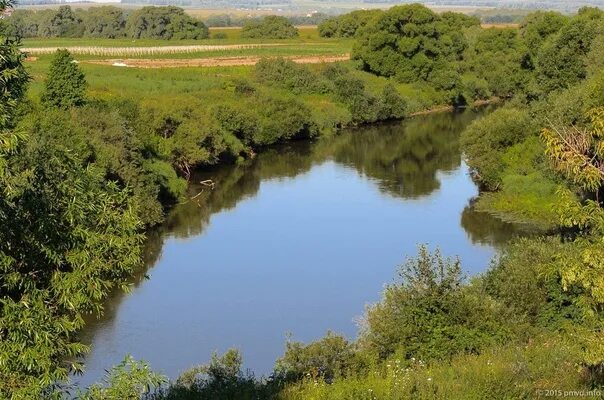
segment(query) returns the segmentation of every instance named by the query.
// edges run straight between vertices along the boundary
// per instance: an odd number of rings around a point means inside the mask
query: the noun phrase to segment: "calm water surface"
[[[212,352],[237,347],[244,356],[245,367],[259,374],[268,374],[283,351],[288,332],[295,340],[313,341],[332,329],[354,339],[358,327],[355,323],[367,304],[378,300],[384,285],[393,281],[397,265],[416,253],[418,243],[441,248],[445,255],[459,255],[468,276],[485,270],[497,247],[515,234],[515,227],[472,210],[471,201],[478,193],[461,158],[458,135],[479,113],[468,111],[463,113],[432,115],[400,123],[349,131],[335,138],[271,149],[245,165],[224,167],[198,174],[195,181],[210,179],[217,183],[214,191],[192,184],[190,198],[204,190],[197,198],[174,209],[161,229],[152,233],[148,246],[148,279],[138,279],[130,295],[117,294],[107,303],[105,316],[91,321],[82,335],[84,342],[92,344],[85,375],[75,379],[84,385],[100,379],[106,369],[122,360],[126,353],[149,362],[153,368],[175,379],[185,369],[208,361]]]

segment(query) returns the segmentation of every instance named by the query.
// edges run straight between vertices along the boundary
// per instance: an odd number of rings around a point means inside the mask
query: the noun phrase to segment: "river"
[[[223,352],[233,346],[242,352],[245,367],[259,375],[268,374],[283,351],[287,336],[303,341],[315,340],[331,329],[354,339],[365,305],[377,301],[385,284],[393,281],[397,267],[422,244],[440,248],[445,255],[459,256],[468,276],[484,271],[500,245],[518,232],[516,227],[472,210],[472,201],[479,191],[470,178],[459,147],[459,133],[485,110],[427,115],[399,123],[360,128],[311,143],[303,142],[270,148],[244,164],[218,167],[198,173],[192,182],[210,179],[216,184],[214,190],[196,183],[190,186],[189,200],[173,209],[161,229],[151,232],[147,248],[147,279],[137,278],[130,293],[112,295],[101,318],[90,320],[80,339],[93,347],[86,359],[87,372],[74,380],[85,386],[100,379],[106,369],[122,360],[126,354],[145,360],[155,369],[174,379],[185,369],[208,361],[213,351]]]

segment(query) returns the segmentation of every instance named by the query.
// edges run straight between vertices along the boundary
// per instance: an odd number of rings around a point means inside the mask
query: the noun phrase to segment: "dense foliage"
[[[208,38],[208,29],[204,23],[186,14],[182,8],[170,6],[162,7],[146,7],[130,12],[122,8],[110,6],[93,7],[73,10],[69,5],[64,5],[56,9],[44,9],[40,10],[20,9],[14,11],[10,17],[0,20],[0,30],[9,35],[23,38],[32,37],[80,37],[103,38],[164,39],[203,39]]]
[[[299,35],[298,31],[294,26],[287,18],[279,16],[268,16],[260,20],[251,20],[246,22],[243,26],[241,32],[241,38],[285,39],[297,37]]]
[[[70,53],[64,49],[58,49],[51,63],[43,94],[41,99],[43,104],[52,107],[67,108],[80,106],[84,104],[86,100],[86,89],[87,85],[84,74],[79,68]]]
[[[333,37],[354,37],[359,30],[361,28],[368,24],[371,19],[382,13],[382,10],[360,10],[327,19],[318,25],[319,35],[322,37],[332,38]]]
[[[462,53],[467,46],[466,40],[461,32],[462,28],[479,24],[478,20],[458,14],[450,13],[440,16],[424,6],[418,5],[396,6],[378,15],[357,33],[358,39],[353,52],[353,57],[362,61],[364,69],[385,76],[393,76],[403,82],[410,82],[426,80],[436,75],[444,73],[449,67],[449,63],[460,58]]]
[[[125,28],[126,36],[137,39],[153,38],[154,39],[204,39],[208,37],[208,28],[200,21],[186,14],[183,9],[171,6],[165,7],[143,7],[142,9],[134,11],[128,18]]]

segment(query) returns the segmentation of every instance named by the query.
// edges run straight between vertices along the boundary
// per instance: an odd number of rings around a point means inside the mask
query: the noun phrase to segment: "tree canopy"
[[[208,28],[200,21],[186,14],[183,9],[174,6],[158,7],[149,6],[137,10],[130,15],[126,24],[126,33],[128,37],[139,39],[204,39],[208,37]]]
[[[298,31],[287,18],[279,16],[268,16],[260,20],[251,20],[245,23],[241,31],[241,38],[256,38],[279,39],[285,39],[297,37],[299,35]]]
[[[388,77],[392,76],[403,82],[427,81],[434,72],[448,68],[448,63],[459,58],[466,47],[466,42],[461,30],[466,27],[477,23],[476,19],[450,14],[440,16],[426,7],[418,4],[397,6],[375,16],[365,27],[361,28],[357,34],[357,41],[353,50],[353,58],[361,61],[365,70]]]
[[[87,85],[85,77],[83,73],[67,49],[58,49],[51,63],[42,98],[42,102],[48,106],[63,108],[67,108],[84,105],[86,99],[86,91]]]

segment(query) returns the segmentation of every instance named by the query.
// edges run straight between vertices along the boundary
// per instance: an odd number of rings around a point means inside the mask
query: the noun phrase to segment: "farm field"
[[[242,65],[251,65],[261,57],[312,58],[311,63],[324,57],[342,59],[347,59],[354,42],[350,39],[332,39],[320,38],[316,27],[300,27],[300,37],[295,39],[275,40],[243,39],[239,38],[240,29],[224,28],[212,29],[210,33],[227,32],[230,36],[225,39],[185,40],[180,41],[147,39],[141,40],[119,39],[61,38],[40,39],[36,38],[23,40],[22,50],[30,56],[29,60],[36,62],[53,53],[59,48],[67,48],[80,61],[112,60],[125,58],[156,59],[178,59],[175,64],[184,65],[183,59],[216,59],[233,58],[244,59]],[[172,66],[166,61],[165,66]]]

